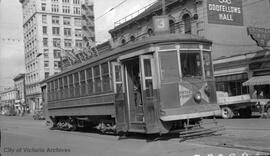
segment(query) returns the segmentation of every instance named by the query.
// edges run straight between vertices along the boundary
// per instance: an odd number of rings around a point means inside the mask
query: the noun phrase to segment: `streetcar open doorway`
[[[131,124],[134,123],[144,123],[144,119],[143,104],[142,95],[141,72],[140,68],[139,57],[134,58],[126,60],[124,63],[126,70],[126,76],[127,96],[129,97],[127,97],[129,105],[128,107],[129,113],[129,121]]]

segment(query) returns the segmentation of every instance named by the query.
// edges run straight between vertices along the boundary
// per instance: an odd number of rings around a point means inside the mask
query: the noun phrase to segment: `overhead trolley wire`
[[[128,0],[125,0],[115,6],[113,7],[109,10],[100,16],[95,19],[96,20],[100,19],[101,18],[107,14],[115,9],[127,1]]]

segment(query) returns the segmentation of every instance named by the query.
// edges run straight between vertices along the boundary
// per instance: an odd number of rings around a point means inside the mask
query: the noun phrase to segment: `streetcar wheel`
[[[221,109],[222,117],[222,118],[226,119],[230,119],[234,116],[232,110],[228,107],[224,107]]]

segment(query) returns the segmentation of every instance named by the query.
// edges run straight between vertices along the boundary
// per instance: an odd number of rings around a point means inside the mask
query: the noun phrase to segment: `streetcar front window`
[[[211,57],[211,53],[206,51],[204,51],[203,54],[204,63],[205,77],[208,78],[212,78],[213,76],[212,66]]]
[[[202,77],[202,63],[201,58],[200,51],[181,51],[180,54],[181,68],[182,72],[182,76],[185,77]]]

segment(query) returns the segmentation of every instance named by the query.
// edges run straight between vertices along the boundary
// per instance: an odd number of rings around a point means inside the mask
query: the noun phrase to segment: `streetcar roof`
[[[92,58],[82,63],[74,65],[69,68],[68,68],[61,72],[51,76],[40,82],[41,83],[45,83],[50,80],[60,76],[69,72],[71,72],[79,68],[84,67],[89,64],[92,63],[94,63],[100,60],[112,57],[123,52],[147,45],[151,46],[151,44],[166,43],[179,42],[183,43],[187,43],[192,42],[192,43],[196,42],[201,43],[212,44],[212,41],[208,40],[203,37],[197,36],[198,35],[182,34],[166,34],[162,35],[157,35],[137,41],[129,43],[123,46],[118,47],[109,52],[103,54]]]

